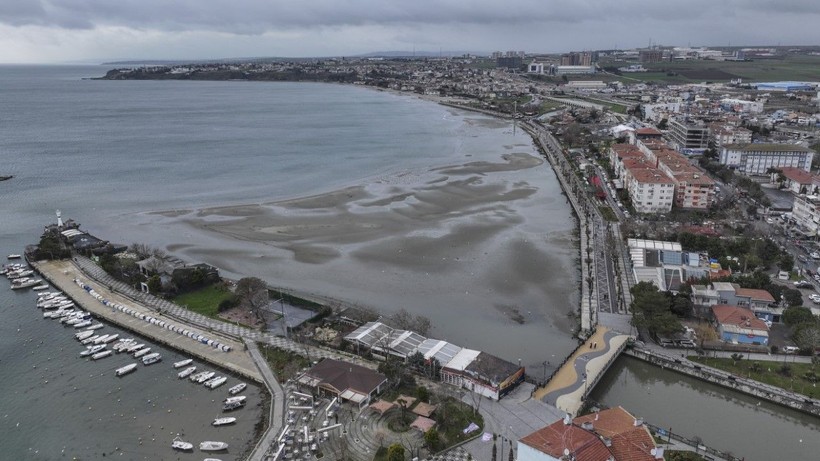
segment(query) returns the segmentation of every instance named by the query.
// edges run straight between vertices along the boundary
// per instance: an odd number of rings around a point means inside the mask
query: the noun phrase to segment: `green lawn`
[[[219,303],[231,297],[232,293],[221,285],[212,285],[199,290],[182,294],[173,299],[173,302],[190,310],[212,318],[217,318]]]
[[[303,368],[310,366],[309,360],[303,356],[268,345],[259,343],[260,350],[268,362],[271,369],[274,373],[278,381],[283,382],[295,377]]]
[[[694,60],[652,63],[643,64],[650,72],[627,74],[621,75],[621,80],[636,79],[649,82],[681,83],[707,81],[727,81],[733,78],[729,74],[743,78],[744,82],[776,81],[783,80],[811,81],[820,80],[820,56],[793,55],[777,59],[762,59],[746,62],[701,60]],[[631,64],[624,61],[605,61],[600,64],[607,66],[624,66]],[[668,71],[677,75],[667,75]]]
[[[813,398],[820,398],[820,387],[815,387],[816,383],[807,378],[807,373],[820,372],[817,366],[810,364],[789,362],[787,357],[785,364],[791,369],[790,376],[787,376],[780,371],[785,362],[753,361],[743,359],[736,362],[729,358],[716,358],[689,356],[690,360],[712,367],[726,371],[734,375],[752,379],[790,391],[800,393]]]

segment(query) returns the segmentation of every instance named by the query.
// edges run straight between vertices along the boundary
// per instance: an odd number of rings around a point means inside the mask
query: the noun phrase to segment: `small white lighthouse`
[[[56,209],[57,223],[58,228],[62,228],[63,226],[63,222],[61,218],[61,211]]]

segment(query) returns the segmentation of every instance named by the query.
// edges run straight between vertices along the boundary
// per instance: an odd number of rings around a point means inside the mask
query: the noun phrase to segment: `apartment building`
[[[753,144],[731,144],[721,147],[719,159],[720,163],[734,169],[739,172],[748,175],[765,175],[770,168],[795,167],[810,172],[812,160],[814,153],[811,149],[793,144]]]
[[[810,236],[816,236],[820,227],[820,197],[813,195],[797,196],[794,201],[792,213],[792,217],[797,223],[801,232],[805,235]]]
[[[667,134],[671,145],[679,150],[690,149],[699,150],[708,148],[709,135],[709,131],[708,127],[696,125],[688,124],[675,120],[671,120],[668,124],[669,130]]]
[[[674,181],[658,168],[632,168],[627,170],[624,180],[630,199],[635,210],[640,213],[663,213],[671,210],[675,196],[674,187]]]
[[[752,142],[752,132],[746,128],[738,127],[728,124],[722,124],[717,123],[710,125],[709,130],[710,138],[717,148],[719,149],[726,145],[733,144],[747,144]]]

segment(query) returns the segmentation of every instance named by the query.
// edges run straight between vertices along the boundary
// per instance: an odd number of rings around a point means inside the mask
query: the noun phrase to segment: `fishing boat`
[[[161,355],[158,353],[152,353],[142,357],[142,361],[145,366],[150,365],[158,362],[161,361]]]
[[[229,394],[234,395],[235,395],[244,390],[247,386],[248,385],[244,383],[240,383],[228,389]]]
[[[215,389],[223,384],[227,381],[227,377],[221,376],[220,376],[210,380],[205,383],[205,386],[211,389]]]
[[[185,451],[192,450],[193,448],[193,444],[188,442],[183,441],[180,437],[175,437],[173,440],[172,444],[172,448],[178,450]]]
[[[181,379],[185,378],[194,373],[197,367],[195,366],[191,366],[182,371],[178,373],[178,377]]]
[[[115,372],[116,376],[122,376],[129,373],[134,371],[137,367],[137,363],[132,363],[119,368],[117,368]]]
[[[134,353],[134,356],[135,358],[139,358],[151,352],[151,348],[144,348],[140,349]]]
[[[186,360],[179,361],[174,363],[173,366],[175,368],[181,368],[186,366],[192,363],[194,359],[184,359]]]
[[[235,423],[237,418],[233,417],[217,417],[212,423],[213,426],[220,426],[227,425]]]
[[[100,345],[96,345],[89,347],[85,350],[80,353],[80,357],[84,357],[95,354],[105,349],[106,345],[102,344]]]
[[[113,354],[114,353],[110,350],[106,350],[99,352],[91,356],[92,360],[98,360],[109,356]]]
[[[217,451],[226,450],[228,447],[228,443],[224,442],[214,441],[204,441],[199,444],[199,449],[202,451]]]

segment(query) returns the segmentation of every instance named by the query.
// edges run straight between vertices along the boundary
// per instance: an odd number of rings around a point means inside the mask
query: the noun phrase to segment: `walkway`
[[[556,371],[545,387],[538,389],[534,392],[534,397],[572,415],[577,415],[588,392],[592,390],[599,380],[623,349],[629,336],[600,326],[594,335],[586,340],[584,344],[578,347],[564,364]]]
[[[261,354],[255,342],[245,339],[245,344],[250,354],[257,366],[272,397],[270,409],[269,423],[268,428],[257,444],[253,452],[248,458],[249,461],[262,461],[265,457],[269,449],[274,446],[274,442],[279,433],[284,429],[284,422],[285,394],[282,387],[276,379],[271,370],[268,363]]]

